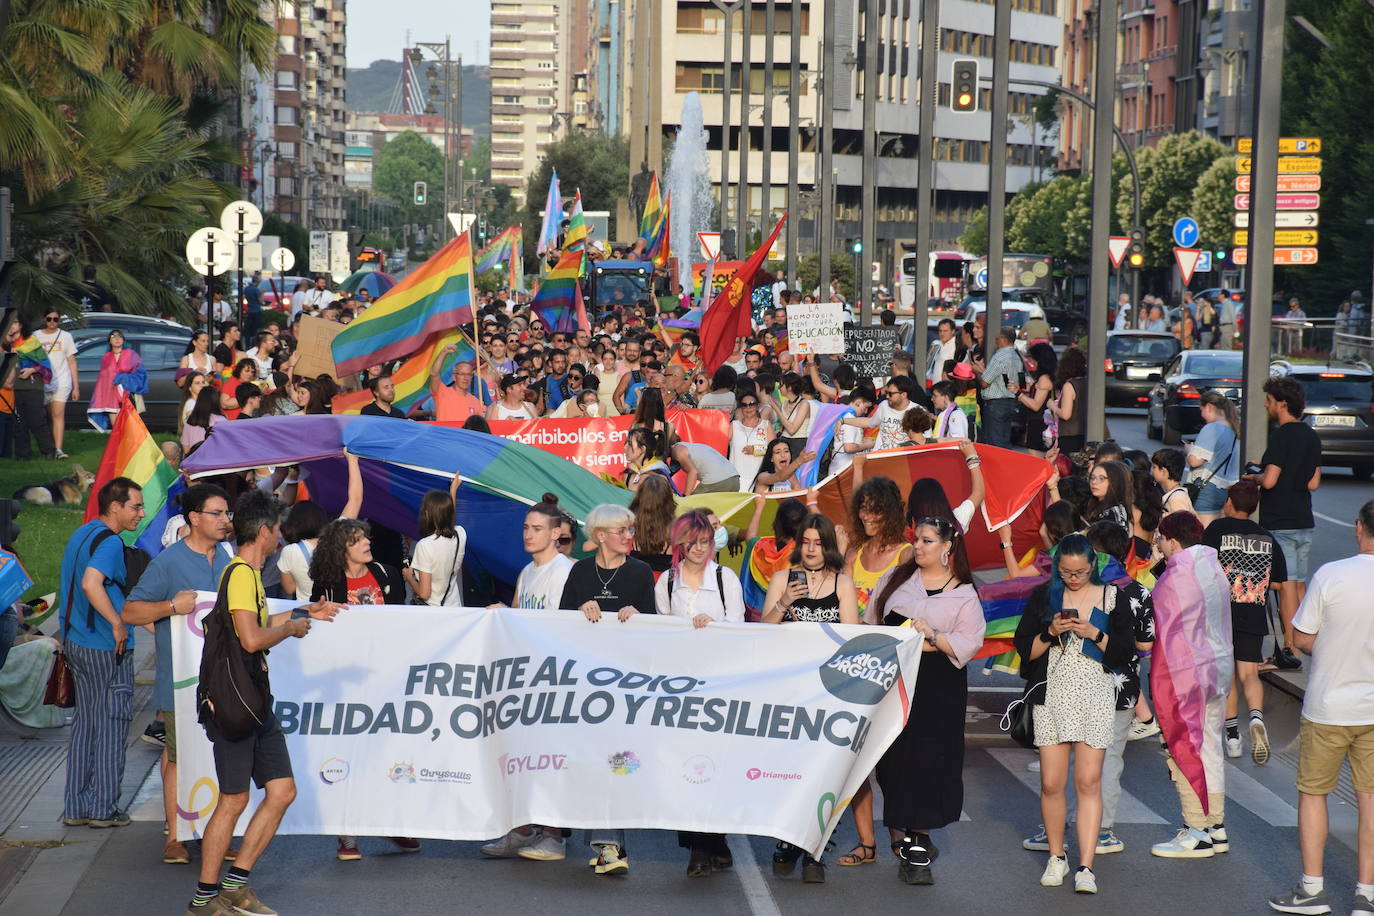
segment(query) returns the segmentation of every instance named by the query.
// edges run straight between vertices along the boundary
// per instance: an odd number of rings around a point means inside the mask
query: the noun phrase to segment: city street
[[[975,912],[1013,900],[1017,911],[1032,914],[1092,913],[1153,914],[1201,906],[1213,914],[1268,913],[1265,896],[1288,888],[1298,874],[1294,801],[1296,704],[1269,691],[1269,721],[1276,754],[1266,767],[1255,767],[1247,757],[1228,762],[1226,790],[1231,851],[1210,860],[1178,861],[1151,857],[1147,846],[1172,836],[1178,817],[1177,797],[1166,776],[1161,751],[1152,739],[1129,744],[1117,830],[1126,852],[1098,858],[1098,897],[1075,896],[1070,886],[1044,889],[1037,884],[1046,856],[1021,850],[1019,841],[1038,825],[1037,776],[1024,767],[1035,755],[1005,742],[970,738],[965,765],[964,819],[933,836],[941,851],[932,888],[900,884],[894,860],[881,844],[878,865],[843,869],[832,862],[855,841],[850,819],[838,831],[825,886],[803,885],[797,875],[778,879],[771,874],[771,840],[731,836],[735,870],[700,880],[685,877],[686,856],[668,831],[633,831],[628,838],[631,872],[626,878],[598,878],[586,867],[580,830],[570,843],[566,861],[485,860],[475,842],[426,841],[419,855],[398,854],[384,839],[364,839],[362,862],[336,862],[333,837],[278,837],[253,876],[263,900],[284,914],[489,912],[517,903],[523,911],[680,913],[690,911],[726,914],[834,913],[838,906],[876,911]],[[195,884],[193,867],[164,865],[157,861],[162,842],[154,776],[140,795],[133,826],[121,831],[90,832],[91,841],[105,844],[85,874],[64,876],[75,890],[61,912],[70,916],[179,913]],[[1353,892],[1353,795],[1345,778],[1330,803],[1337,840],[1330,845],[1326,881],[1338,903]],[[154,753],[143,745],[130,756],[146,762]]]

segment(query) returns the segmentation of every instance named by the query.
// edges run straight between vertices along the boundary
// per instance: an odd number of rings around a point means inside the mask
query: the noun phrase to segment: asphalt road
[[[894,859],[881,845],[879,864],[854,868],[831,866],[825,886],[771,875],[771,839],[731,836],[736,859],[734,871],[696,880],[685,877],[685,854],[668,831],[631,831],[628,842],[632,872],[624,878],[597,877],[587,868],[581,832],[569,842],[569,857],[559,863],[485,859],[474,842],[427,841],[418,855],[399,854],[384,839],[362,839],[363,861],[336,862],[332,837],[280,837],[254,872],[253,883],[266,903],[288,916],[509,911],[575,913],[711,913],[716,915],[833,914],[838,911],[966,913],[994,910],[1033,914],[1159,914],[1179,909],[1223,916],[1269,912],[1264,897],[1290,887],[1298,873],[1294,803],[1296,703],[1271,695],[1267,705],[1276,754],[1264,768],[1244,758],[1227,762],[1227,821],[1232,851],[1209,860],[1171,861],[1150,856],[1147,846],[1173,836],[1179,806],[1158,745],[1149,739],[1128,745],[1117,831],[1127,846],[1123,853],[1099,858],[1096,868],[1100,892],[1095,898],[1037,885],[1046,855],[1023,851],[1019,844],[1039,823],[1037,775],[1024,769],[1033,753],[1001,744],[970,739],[965,764],[964,820],[934,833],[940,851],[933,888],[900,884]],[[196,881],[192,867],[161,865],[162,832],[156,818],[157,776],[150,776],[133,811],[137,822],[106,842],[88,870],[70,876],[75,891],[61,912],[69,916],[181,913]],[[1345,781],[1331,801],[1334,841],[1329,845],[1326,880],[1338,905],[1354,893],[1353,794]],[[847,817],[828,860],[849,849],[856,835]]]
[[[1354,538],[1354,517],[1360,505],[1374,497],[1374,484],[1355,480],[1347,468],[1323,468],[1322,484],[1312,497],[1316,524],[1310,560],[1310,572],[1323,563],[1353,555],[1357,551]],[[1149,440],[1145,433],[1145,411],[1140,409],[1116,409],[1108,411],[1108,425],[1113,436],[1123,448],[1139,449],[1149,454],[1162,447],[1161,442]]]

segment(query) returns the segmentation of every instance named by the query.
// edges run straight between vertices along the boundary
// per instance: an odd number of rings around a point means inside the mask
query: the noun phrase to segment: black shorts
[[[249,792],[249,777],[262,790],[271,779],[292,778],[293,774],[285,738],[278,721],[274,714],[272,720],[252,735],[239,741],[231,741],[218,736],[213,724],[207,725],[207,733],[212,743],[217,777],[221,794],[234,795]]]
[[[1235,662],[1263,663],[1262,645],[1265,634],[1250,633],[1235,631],[1233,635],[1233,648]]]

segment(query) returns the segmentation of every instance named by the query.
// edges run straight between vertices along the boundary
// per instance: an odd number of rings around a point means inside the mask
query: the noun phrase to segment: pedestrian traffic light
[[[979,65],[976,59],[956,59],[953,64],[951,84],[951,109],[956,112],[974,112],[978,110],[979,89],[978,84]]]
[[[862,241],[857,239],[853,242],[852,249],[853,253],[857,254],[861,253],[863,249],[863,245]]]
[[[426,204],[427,200],[427,183],[424,181],[416,181],[414,184],[413,194],[414,204],[417,206],[422,206]]]
[[[1136,227],[1130,230],[1126,261],[1129,267],[1136,269],[1143,267],[1145,261],[1144,244],[1144,229]]]

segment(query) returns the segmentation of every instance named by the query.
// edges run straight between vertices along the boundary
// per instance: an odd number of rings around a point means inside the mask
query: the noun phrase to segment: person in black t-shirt
[[[1239,694],[1243,691],[1249,710],[1249,727],[1255,764],[1264,764],[1269,759],[1269,742],[1263,716],[1263,687],[1259,678],[1259,666],[1263,660],[1262,641],[1267,632],[1266,607],[1267,593],[1270,588],[1278,589],[1288,578],[1284,554],[1273,534],[1249,518],[1261,500],[1259,486],[1252,480],[1242,480],[1230,487],[1221,518],[1212,522],[1205,530],[1202,543],[1217,550],[1219,561],[1231,585],[1231,597],[1235,679],[1227,699],[1225,744],[1227,757],[1239,757],[1242,752],[1238,718]]]
[[[406,415],[393,406],[395,395],[395,386],[390,375],[382,374],[369,379],[366,384],[373,395],[373,400],[359,410],[362,415],[391,417],[405,419]]]
[[[634,516],[625,506],[601,505],[590,510],[586,519],[587,541],[596,548],[594,555],[576,562],[569,573],[558,608],[578,608],[593,623],[599,622],[604,614],[615,614],[622,624],[638,613],[657,613],[653,575],[646,563],[628,555],[634,539]],[[593,863],[596,875],[617,875],[627,873],[629,868],[623,829],[591,830],[589,841],[597,855]]]
[[[1278,425],[1270,433],[1267,447],[1260,462],[1263,470],[1255,479],[1262,490],[1259,521],[1274,537],[1284,554],[1288,580],[1280,590],[1280,614],[1282,622],[1284,648],[1275,651],[1274,664],[1279,668],[1296,669],[1302,667],[1292,652],[1292,620],[1305,593],[1308,559],[1315,525],[1312,511],[1311,494],[1320,485],[1322,454],[1320,436],[1301,420],[1305,407],[1305,391],[1297,380],[1289,376],[1269,379],[1264,385],[1266,410],[1271,421]]]

